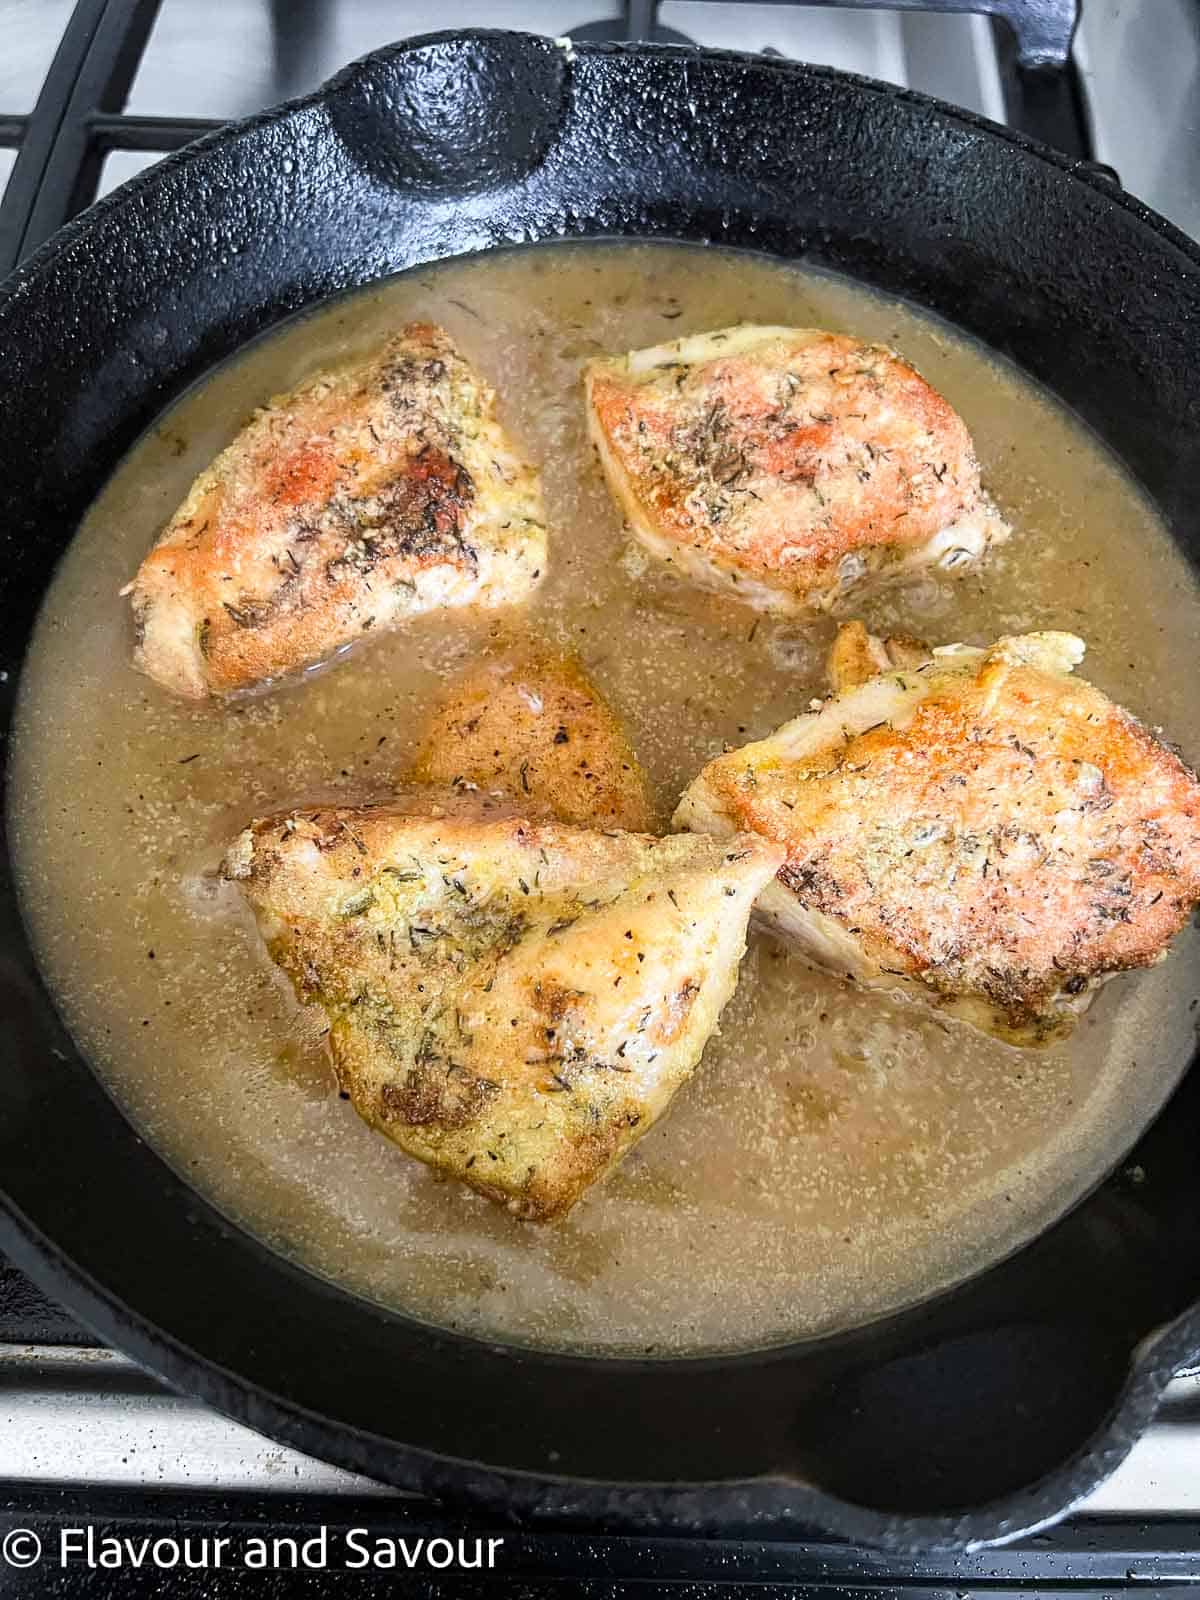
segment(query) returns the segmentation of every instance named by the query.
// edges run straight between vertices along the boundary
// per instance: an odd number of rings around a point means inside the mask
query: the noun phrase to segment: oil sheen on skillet
[[[734,601],[699,593],[628,551],[586,438],[579,374],[583,360],[741,321],[837,328],[891,343],[952,401],[972,427],[987,483],[1016,532],[979,575],[958,582],[932,573],[856,607],[871,627],[949,643],[1055,626],[1089,641],[1083,674],[1198,758],[1200,713],[1187,673],[1200,596],[1154,512],[1088,431],[1015,373],[942,325],[843,281],[740,254],[681,246],[537,246],[403,275],[331,306],[246,350],[167,413],[121,467],[65,558],[45,606],[26,675],[13,761],[17,860],[38,951],[75,1033],[127,1110],[177,1168],[228,1212],[321,1274],[437,1324],[556,1347],[668,1354],[759,1345],[856,1324],[976,1272],[1040,1230],[1116,1162],[1172,1088],[1192,1049],[1200,941],[1190,928],[1160,968],[1110,983],[1067,1046],[1022,1053],[923,1011],[811,973],[756,935],[719,1035],[670,1114],[562,1224],[532,1228],[403,1156],[337,1099],[316,1016],[302,1013],[265,955],[237,895],[211,876],[224,846],[251,817],[308,798],[377,799],[404,773],[443,681],[515,624],[576,652],[627,727],[651,781],[660,828],[683,787],[722,745],[762,736],[819,694],[832,623],[760,617]],[[500,391],[502,418],[543,465],[551,539],[550,575],[520,617],[446,615],[372,641],[300,681],[224,706],[177,703],[131,669],[128,611],[116,595],[195,476],[265,397],[414,317],[442,323]]]

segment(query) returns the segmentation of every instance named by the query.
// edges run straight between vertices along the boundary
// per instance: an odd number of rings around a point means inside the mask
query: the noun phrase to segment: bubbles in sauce
[[[759,1345],[862,1322],[971,1274],[1031,1236],[1101,1177],[1157,1109],[1190,1056],[1200,943],[1191,928],[1161,967],[1110,983],[1068,1045],[1037,1054],[1009,1049],[904,1001],[868,996],[805,969],[765,938],[753,938],[737,991],[694,1079],[625,1163],[560,1225],[523,1225],[454,1183],[443,1182],[366,1128],[337,1096],[322,1044],[323,1018],[300,1009],[266,957],[236,896],[211,875],[226,843],[253,815],[310,798],[376,799],[404,774],[440,685],[507,627],[573,648],[628,727],[651,782],[661,827],[696,769],[723,746],[764,735],[819,694],[832,624],[770,619],[691,589],[623,545],[620,526],[586,441],[578,367],[584,359],[745,320],[839,328],[892,344],[962,411],[975,436],[987,484],[1018,531],[981,574],[957,582],[932,574],[857,608],[872,627],[946,642],[1058,626],[1088,639],[1087,676],[1198,757],[1200,713],[1180,663],[1191,658],[1199,598],[1188,569],[1149,506],[1095,440],[1042,393],[941,324],[841,280],[740,254],[674,246],[537,246],[410,273],[338,302],[250,347],[177,403],[121,466],[67,553],[47,599],[23,678],[11,797],[16,861],[39,956],[77,1039],[148,1138],[217,1205],[319,1273],[427,1320],[486,1335],[571,1348],[670,1353]],[[116,596],[195,476],[265,398],[417,317],[443,323],[500,391],[502,416],[543,466],[552,543],[549,576],[526,613],[423,620],[269,694],[219,706],[183,705],[131,670],[128,606]]]

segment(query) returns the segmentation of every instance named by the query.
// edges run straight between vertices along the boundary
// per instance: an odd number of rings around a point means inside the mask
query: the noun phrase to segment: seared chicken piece
[[[1154,964],[1200,899],[1200,782],[1148,729],[1089,684],[1069,675],[1085,647],[1069,633],[1043,633],[1001,640],[986,651],[957,645],[931,652],[924,664],[891,669],[834,696],[762,741],[719,757],[688,787],[676,814],[676,825],[723,834],[748,828],[786,849],[788,860],[758,904],[763,918],[816,964],[869,984],[907,987],[1016,1045],[1039,1044],[1067,1034],[1098,984],[1117,971]]]
[[[387,629],[430,609],[474,604],[489,607],[522,600],[531,592],[546,562],[539,474],[522,459],[494,417],[494,394],[438,327],[413,323],[366,361],[321,373],[267,404],[199,478],[131,583],[137,666],[171,691],[197,698],[239,690],[326,657],[369,631]]]
[[[661,839],[498,815],[479,796],[474,817],[460,794],[441,816],[413,816],[402,806],[306,810],[257,822],[231,847],[225,866],[253,908],[268,949],[304,1001],[319,1001],[330,1019],[330,1045],[339,1083],[364,1118],[408,1152],[528,1219],[559,1217],[649,1129],[695,1066],[735,985],[752,902],[783,860],[781,850],[755,837],[722,840],[682,834]]]
[[[886,348],[821,330],[744,325],[590,363],[585,377],[592,435],[614,494],[634,535],[651,551],[705,587],[733,592],[760,609],[783,613],[828,608],[848,593],[934,565],[953,571],[967,567],[1010,531],[982,490],[971,439],[959,415],[907,363]]]
[[[833,693],[840,694],[894,668],[919,668],[932,659],[933,653],[924,642],[907,635],[898,635],[881,638],[871,635],[860,620],[841,625],[831,647],[828,663],[828,675]]]
[[[518,804],[570,823],[640,832],[649,830],[651,814],[645,782],[621,725],[586,676],[577,660],[541,645],[518,646],[469,669],[454,684],[429,723],[413,773],[416,780],[513,796]]]

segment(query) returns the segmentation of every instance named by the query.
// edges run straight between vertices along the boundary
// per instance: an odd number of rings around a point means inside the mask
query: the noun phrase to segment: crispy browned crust
[[[782,854],[762,841],[599,832],[468,808],[460,794],[443,815],[415,815],[405,806],[305,810],[258,821],[233,845],[224,868],[254,908],[267,948],[305,1001],[319,1001],[330,1019],[329,1042],[340,1085],[365,1119],[411,1154],[531,1220],[560,1216],[651,1126],[692,1071],[733,988],[753,898],[779,865]]]
[[[636,832],[649,831],[651,815],[646,783],[623,727],[586,676],[578,660],[538,643],[523,643],[472,666],[454,682],[431,717],[413,771],[417,780],[512,795],[519,805],[535,806],[564,822]]]
[[[1075,1019],[1061,1004],[1107,974],[1156,962],[1200,899],[1200,787],[1194,774],[1138,721],[1084,681],[1028,664],[1020,638],[975,656],[965,673],[942,656],[897,681],[929,685],[908,721],[832,737],[794,757],[787,753],[801,724],[711,762],[691,790],[709,812],[783,845],[789,858],[777,876],[799,906],[832,919],[882,972],[918,980],[942,999],[976,998],[995,1010],[1005,1035],[1025,1043],[1063,1033]],[[853,693],[832,702],[831,726],[851,712]]]
[[[894,352],[847,336],[808,330],[733,329],[625,358],[592,362],[587,377],[593,427],[609,477],[634,531],[696,575],[702,567],[758,604],[819,604],[860,580],[870,568],[915,551],[951,526],[981,516],[990,525],[984,543],[1007,532],[984,498],[968,429],[947,401]]]
[[[494,396],[440,328],[412,323],[368,360],[318,375],[263,408],[197,481],[131,584],[138,666],[175,692],[194,697],[228,693],[324,658],[350,641],[438,605],[497,604],[525,598],[544,566],[545,545],[538,476],[519,456],[494,420]]]

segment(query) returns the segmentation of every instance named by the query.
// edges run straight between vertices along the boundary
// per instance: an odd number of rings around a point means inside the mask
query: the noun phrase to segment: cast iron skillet
[[[933,309],[1014,359],[1083,414],[1143,482],[1188,552],[1200,550],[1200,250],[1107,182],[1007,132],[909,93],[834,72],[748,57],[657,48],[577,47],[502,32],[435,36],[377,52],[313,96],[207,138],[126,187],[55,238],[0,290],[0,621],[9,695],[41,594],[80,517],[123,453],[172,397],[252,335],[330,294],[427,260],[528,240],[621,235],[718,242],[828,265]],[[394,1483],[528,1517],[653,1529],[775,1536],[815,1527],[894,1548],[950,1548],[1009,1537],[1053,1519],[1112,1470],[1150,1416],[1165,1382],[1200,1349],[1200,1181],[1195,1150],[1200,1073],[1192,1072],[1125,1168],[1037,1242],[952,1294],[852,1334],[738,1357],[664,1362],[568,1358],[453,1337],[368,1304],[290,1264],[216,1212],[143,1143],[75,1050],[40,983],[7,873],[0,888],[0,1174],[5,1192],[0,1247],[108,1341],[225,1412],[305,1450]]]

